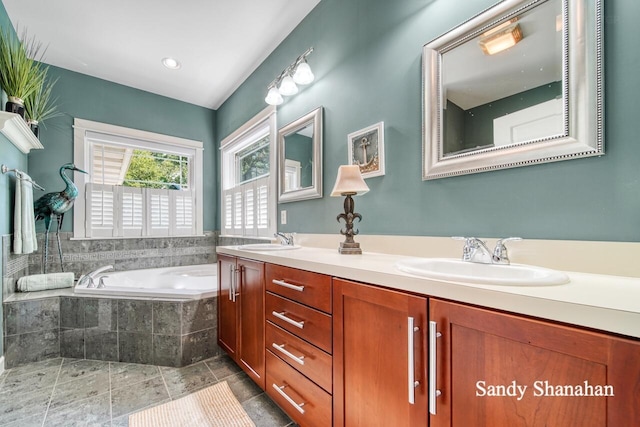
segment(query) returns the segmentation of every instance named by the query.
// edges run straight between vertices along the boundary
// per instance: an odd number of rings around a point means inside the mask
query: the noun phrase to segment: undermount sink
[[[274,251],[289,250],[298,249],[302,246],[296,245],[293,246],[289,245],[283,245],[279,243],[259,243],[255,244],[251,244],[241,245],[237,248],[242,250],[257,251]]]
[[[559,285],[568,283],[570,279],[566,274],[560,271],[530,265],[518,264],[486,264],[469,262],[450,258],[410,258],[403,260],[397,261],[395,265],[401,271],[431,279],[478,284],[505,285],[510,286],[526,286]]]

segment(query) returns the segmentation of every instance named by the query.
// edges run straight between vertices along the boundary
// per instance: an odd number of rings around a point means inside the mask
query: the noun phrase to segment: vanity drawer
[[[267,350],[278,356],[292,367],[305,375],[329,393],[332,393],[332,356],[290,333],[267,321],[266,328],[266,336],[265,341]]]
[[[315,345],[328,353],[332,353],[332,317],[319,311],[297,303],[268,292],[267,291],[265,301],[265,312],[267,320],[279,326],[293,334]]]
[[[324,427],[332,425],[332,399],[331,395],[292,368],[269,351],[266,351],[266,393],[300,426]]]
[[[332,309],[332,292],[331,277],[326,275],[271,264],[267,264],[265,273],[267,290],[293,300],[315,308],[324,312],[331,313]]]

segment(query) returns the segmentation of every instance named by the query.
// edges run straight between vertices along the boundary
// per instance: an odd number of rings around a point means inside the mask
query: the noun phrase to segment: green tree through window
[[[189,185],[189,158],[185,156],[162,153],[136,149],[133,152],[131,160],[124,179],[123,185],[133,187],[167,189],[188,189]]]

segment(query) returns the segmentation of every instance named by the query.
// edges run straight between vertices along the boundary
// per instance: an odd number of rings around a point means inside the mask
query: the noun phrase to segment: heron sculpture
[[[44,219],[46,229],[43,256],[43,274],[47,269],[46,264],[48,256],[48,237],[52,220],[55,215],[57,221],[57,228],[56,233],[58,249],[62,271],[64,271],[62,259],[62,252],[59,234],[65,213],[73,206],[74,202],[78,195],[78,189],[66,174],[66,170],[76,171],[87,174],[88,173],[78,168],[72,163],[68,163],[61,166],[59,170],[59,174],[66,185],[65,189],[59,192],[47,193],[34,202],[34,208],[35,220]]]

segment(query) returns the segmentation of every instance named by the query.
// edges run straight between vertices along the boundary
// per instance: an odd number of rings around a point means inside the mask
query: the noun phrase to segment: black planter
[[[27,123],[35,136],[37,139],[39,136],[39,125],[37,121],[31,121]]]
[[[25,112],[24,103],[22,99],[13,96],[9,96],[8,101],[5,106],[5,111],[18,114],[24,118]]]

